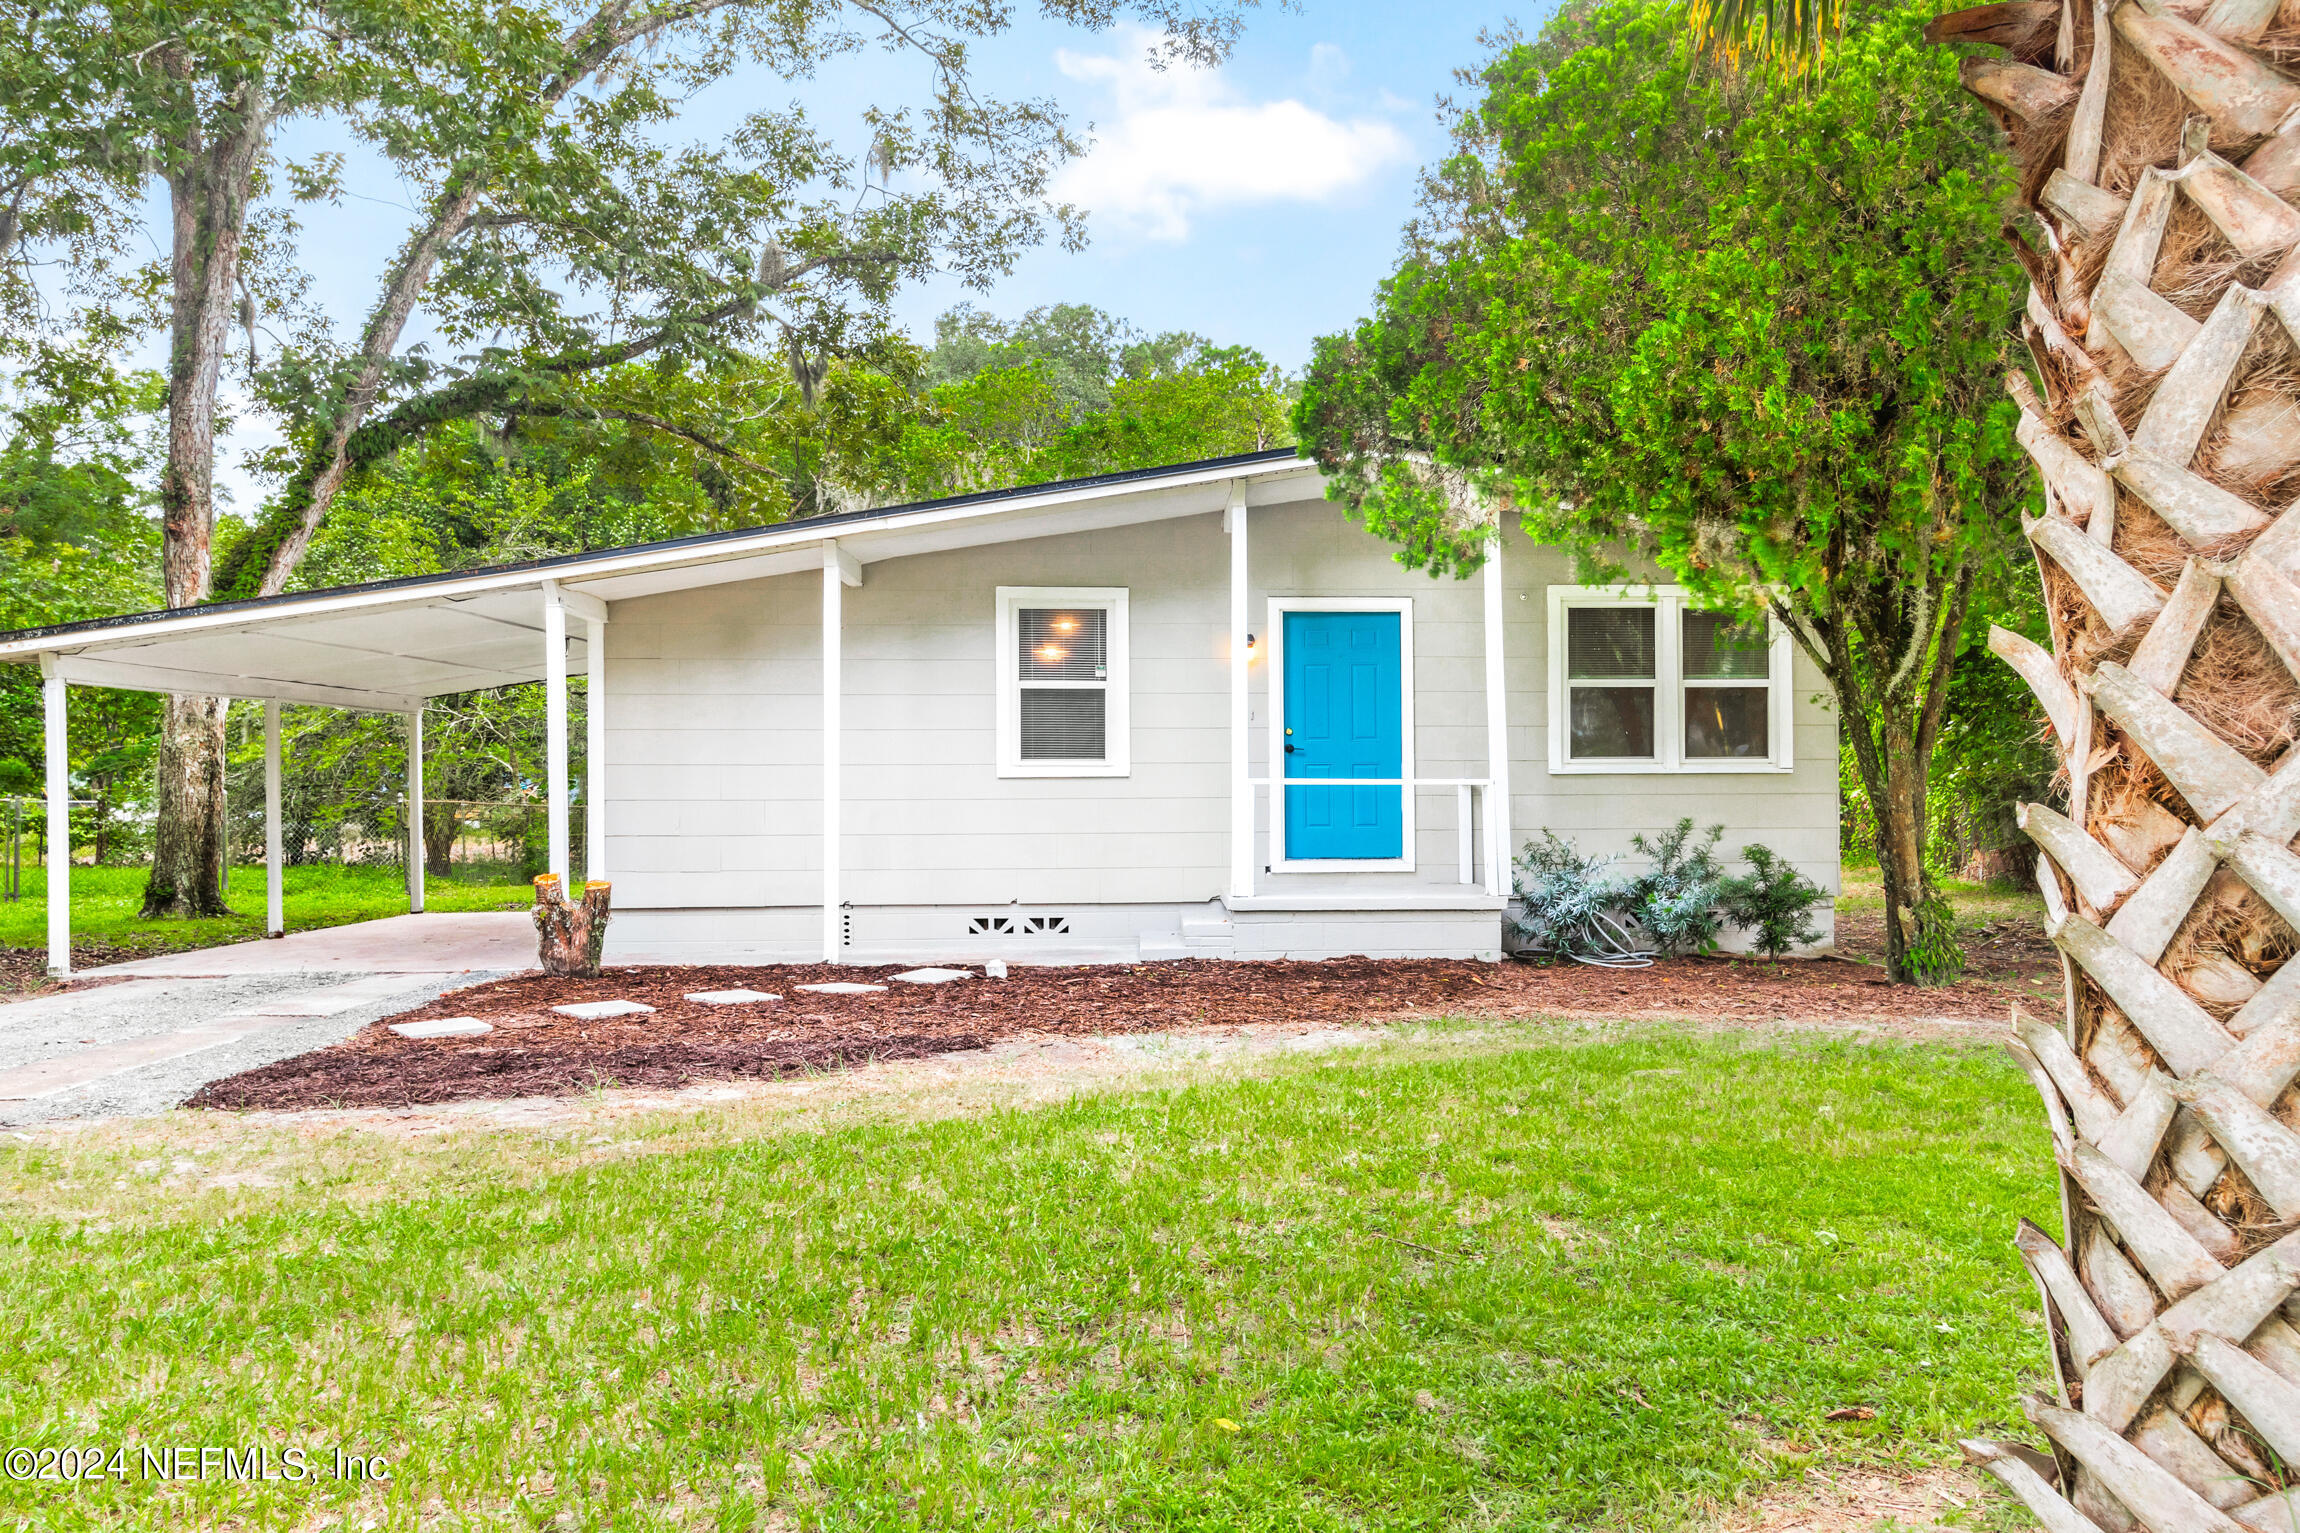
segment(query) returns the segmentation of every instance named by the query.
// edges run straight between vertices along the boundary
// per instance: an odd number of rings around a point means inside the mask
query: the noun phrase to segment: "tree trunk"
[[[213,470],[219,380],[234,317],[252,183],[270,121],[271,105],[259,86],[244,82],[217,115],[213,139],[194,117],[169,169],[172,247],[170,269],[171,346],[168,373],[167,455],[160,486],[163,585],[170,608],[191,607],[209,596],[212,566]],[[171,697],[162,714],[153,872],[141,908],[145,919],[224,914],[224,709],[217,697]]]
[[[225,859],[223,809],[225,788],[224,711],[220,698],[170,695],[165,702],[152,871],[143,902],[144,917],[227,915],[223,886]]]
[[[1887,975],[1897,983],[1940,983],[1954,978],[1960,967],[1952,929],[1942,929],[1951,919],[1927,874],[1922,853],[1927,836],[1928,756],[1905,723],[1887,718],[1864,750],[1854,751],[1877,827],[1876,852],[1884,902],[1883,921]],[[1857,716],[1848,727],[1868,728]]]
[[[1971,560],[1967,556],[1934,567],[1919,581],[1832,583],[1819,613],[1803,614],[1781,605],[1774,609],[1828,680],[1876,823],[1888,975],[1895,983],[1944,984],[1962,972],[1952,913],[1931,884],[1924,861],[1930,759],[1942,722],[1972,582]]]
[[[456,805],[430,802],[426,806],[423,832],[425,867],[429,875],[446,876],[452,871],[452,852],[462,826]]]
[[[2300,513],[2285,511],[2300,464],[2294,325],[2300,325],[2300,217],[2286,200],[2300,185],[2299,81],[2268,62],[2273,0],[2218,0],[2208,9],[2148,8],[1994,6],[1941,19],[1930,35],[2002,44],[2016,60],[1967,59],[1964,79],[2012,132],[2047,248],[2021,247],[2034,284],[2025,326],[2044,394],[2016,375],[2021,435],[2047,485],[2046,515],[2029,525],[2052,631],[2051,651],[2000,630],[1991,645],[2039,694],[2067,771],[2067,812],[2023,806],[2068,984],[2061,1017],[2017,1022],[2013,1054],[2043,1096],[2063,1173],[2064,1244],[2024,1221],[2016,1243],[2043,1291],[2057,1394],[2024,1405],[2058,1460],[2054,1481],[1999,1443],[1966,1447],[2055,1530],[2291,1528],[2300,1485],[2300,1333],[2286,1318],[2300,1268],[2300,1141],[2292,1083],[2300,1065],[2300,964],[2287,961],[2300,912],[2300,581]]]
[[[586,883],[580,903],[571,904],[565,899],[559,874],[542,874],[533,879],[536,901],[532,914],[539,933],[539,961],[547,974],[565,977],[597,977],[610,913],[611,885],[605,882]]]
[[[1885,896],[1884,927],[1888,973],[1897,981],[1911,980],[1911,924],[1925,900],[1923,846],[1926,829],[1926,764],[1913,758],[1913,741],[1889,719],[1882,730],[1883,795],[1872,799],[1877,831],[1876,849]]]

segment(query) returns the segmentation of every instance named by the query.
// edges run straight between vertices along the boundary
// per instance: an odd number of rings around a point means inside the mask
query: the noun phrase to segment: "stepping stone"
[[[817,984],[802,985],[795,988],[804,992],[831,995],[859,995],[884,993],[886,986],[878,984],[847,982],[832,982]]]
[[[969,970],[934,967],[925,967],[893,975],[892,979],[899,982],[921,985],[937,985],[975,977]]]
[[[655,1008],[644,1004],[622,999],[567,1004],[550,1007],[554,1012],[581,1020],[590,1020],[637,1014],[652,1013]]]
[[[766,1002],[778,1002],[783,998],[779,995],[742,988],[686,994],[683,999],[691,1002],[714,1006],[727,1006]]]
[[[466,1016],[418,1021],[409,1023],[389,1024],[389,1029],[400,1036],[416,1039],[431,1039],[482,1035],[494,1031],[492,1025],[474,1018]]]

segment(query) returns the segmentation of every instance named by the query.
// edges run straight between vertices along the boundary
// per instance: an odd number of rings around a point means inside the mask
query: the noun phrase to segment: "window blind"
[[[1026,761],[1099,761],[1106,756],[1106,690],[1099,688],[1048,689],[1025,686],[1020,690],[1020,758]]]
[[[1650,607],[1576,606],[1568,610],[1568,677],[1578,680],[1651,680],[1655,675],[1655,610]]]
[[[1109,611],[1099,608],[1019,608],[1018,679],[1026,683],[1034,681],[1099,681],[1107,679]]]

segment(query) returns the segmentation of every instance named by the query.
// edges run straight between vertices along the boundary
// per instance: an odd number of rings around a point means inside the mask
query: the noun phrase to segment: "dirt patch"
[[[299,1133],[342,1126],[414,1142],[470,1130],[587,1130],[603,1137],[624,1134],[628,1123],[666,1112],[718,1111],[713,1132],[764,1133],[792,1127],[881,1118],[924,1123],[995,1110],[1046,1106],[1083,1093],[1234,1075],[1276,1060],[1411,1040],[1432,1046],[1437,1040],[1382,1026],[1317,1027],[1277,1024],[1096,1036],[1019,1034],[979,1050],[869,1063],[830,1073],[777,1078],[695,1079],[676,1089],[611,1089],[574,1095],[474,1098],[409,1106],[307,1108],[169,1117],[170,1146],[237,1145],[243,1131],[292,1124]],[[642,1139],[650,1148],[674,1148],[689,1141],[651,1127]],[[1481,1031],[1447,1028],[1444,1043],[1474,1046],[1487,1038]],[[57,1132],[81,1132],[97,1119],[49,1125]],[[618,1153],[639,1141],[608,1137]]]
[[[1965,1526],[1971,1509],[1982,1501],[1982,1489],[1970,1471],[1942,1468],[1912,1473],[1837,1467],[1815,1468],[1768,1488],[1761,1495],[1705,1525],[1707,1533],[1899,1533],[1920,1533],[1949,1524]]]
[[[975,978],[938,986],[891,985],[882,993],[851,996],[805,994],[797,986],[834,980],[884,982],[896,966],[622,967],[591,981],[525,975],[454,992],[394,1020],[471,1016],[493,1023],[495,1032],[470,1040],[407,1040],[377,1023],[343,1044],[211,1083],[185,1105],[216,1108],[405,1107],[468,1099],[563,1095],[601,1088],[676,1088],[690,1081],[771,1078],[856,1064],[977,1050],[1018,1035],[1079,1036],[1224,1026],[1349,1024],[1432,1016],[1503,1018],[1539,1016],[1678,1017],[1723,1024],[1813,1020],[1858,1025],[1909,1019],[2001,1022],[2019,988],[1985,980],[1932,991],[1889,985],[1876,967],[1834,958],[1770,964],[1733,958],[1679,959],[1632,972],[1563,965],[1357,958],[1315,962],[1188,962],[1015,969],[1007,979]],[[553,1005],[601,999],[632,999],[656,1008],[652,1013],[587,1021],[557,1015]],[[779,994],[784,1001],[716,1008],[683,999],[686,994],[739,987]]]
[[[2048,975],[2057,985],[2060,970],[2057,952],[2035,918],[2003,917],[1959,926],[1958,938],[1966,954],[1966,972],[1971,978],[2020,981]],[[1839,954],[1881,963],[1885,947],[1883,913],[1873,908],[1848,910],[1840,907],[1836,915],[1836,944]]]
[[[59,991],[91,988],[121,982],[124,976],[58,981],[48,976],[45,949],[0,947],[0,1003],[22,1000]],[[97,941],[73,943],[71,960],[76,971],[152,956],[167,949],[159,947],[135,947]]]
[[[2005,1021],[2011,1005],[2021,1003],[2033,1010],[2058,1007],[2058,969],[2052,969],[2051,989],[2032,984],[2015,969],[1998,976],[1969,978],[1949,987],[1925,988],[1890,983],[1880,965],[1838,957],[1776,961],[1729,957],[1660,960],[1646,969],[1616,970],[1566,963],[1542,966],[1519,962],[1481,970],[1492,987],[1516,999],[1511,1009],[1473,1008],[1476,1015],[1552,1014],[1625,1017],[1681,1017],[1699,1021],[1807,1021],[1853,1023],[1899,1020]]]

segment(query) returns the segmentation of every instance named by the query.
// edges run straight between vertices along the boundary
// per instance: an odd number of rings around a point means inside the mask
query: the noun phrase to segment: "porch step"
[[[1181,919],[1177,936],[1145,935],[1140,946],[1144,960],[1170,960],[1197,957],[1221,957],[1229,955],[1235,947],[1235,926],[1226,917],[1196,916]]]
[[[1277,894],[1244,896],[1224,895],[1223,904],[1232,912],[1359,912],[1426,911],[1501,912],[1508,901],[1486,893],[1482,888],[1456,891],[1390,893],[1372,890],[1333,894]]]

